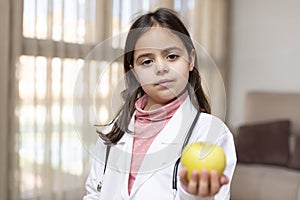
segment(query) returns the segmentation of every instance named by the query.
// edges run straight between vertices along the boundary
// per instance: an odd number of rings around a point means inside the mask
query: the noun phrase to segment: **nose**
[[[156,65],[155,72],[157,75],[160,75],[168,72],[169,71],[169,67],[168,67],[167,63],[166,63],[162,60],[158,60]]]

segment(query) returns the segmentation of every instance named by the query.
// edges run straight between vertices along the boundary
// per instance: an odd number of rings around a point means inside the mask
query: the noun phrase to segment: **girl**
[[[210,197],[214,199],[229,199],[230,183],[236,163],[236,158],[232,134],[223,122],[210,114],[210,106],[202,88],[198,68],[196,52],[188,31],[173,11],[166,9],[159,9],[153,12],[143,15],[136,20],[131,27],[127,37],[125,46],[124,65],[126,88],[123,93],[124,101],[123,106],[111,124],[107,126],[106,130],[99,133],[100,138],[96,145],[96,158],[92,166],[86,185],[87,194],[83,199],[100,199],[109,200],[132,199],[140,200],[167,199],[201,199],[205,197]],[[224,173],[221,177],[214,171],[210,173],[204,169],[201,173],[194,171],[188,181],[187,176],[187,170],[180,165],[180,155],[183,147],[188,143],[198,141],[209,141],[220,145],[225,152],[227,164]]]

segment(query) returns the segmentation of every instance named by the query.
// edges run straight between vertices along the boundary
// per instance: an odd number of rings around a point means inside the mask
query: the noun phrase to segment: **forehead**
[[[135,50],[148,49],[165,49],[171,46],[175,46],[180,48],[185,49],[185,47],[181,39],[174,33],[170,30],[165,28],[157,27],[152,27],[140,37],[137,41],[135,46]]]

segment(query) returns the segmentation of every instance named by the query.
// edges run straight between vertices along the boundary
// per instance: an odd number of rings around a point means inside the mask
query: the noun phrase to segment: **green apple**
[[[187,168],[188,172],[188,174],[187,178],[189,179],[191,175],[192,171],[197,170],[200,174],[203,169],[205,169],[209,172],[213,170],[217,171],[220,177],[223,173],[226,165],[226,158],[225,154],[223,150],[220,146],[210,143],[206,142],[195,142],[185,147],[182,153],[181,161],[183,167]]]

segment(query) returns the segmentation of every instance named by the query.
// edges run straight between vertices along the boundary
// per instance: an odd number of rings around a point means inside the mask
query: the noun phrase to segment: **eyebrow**
[[[177,51],[183,52],[184,50],[181,48],[174,46],[173,47],[169,47],[162,50],[164,52],[168,52],[176,50]],[[143,53],[145,54],[141,54],[135,59],[137,60],[143,57],[148,57],[152,55],[152,53]]]
[[[163,50],[165,52],[169,52],[175,50],[182,52],[183,50],[183,49],[175,46],[173,47],[169,47]]]

